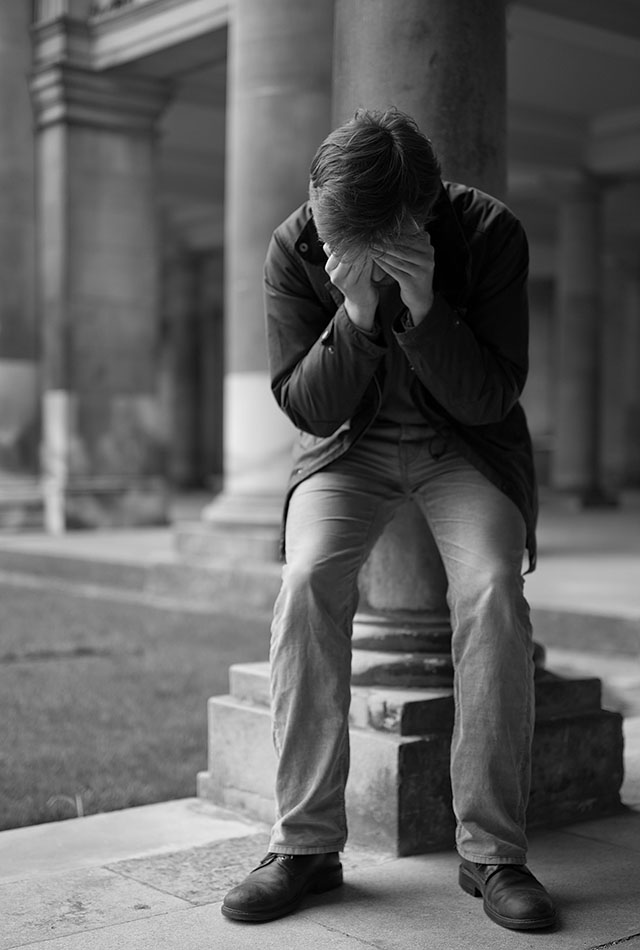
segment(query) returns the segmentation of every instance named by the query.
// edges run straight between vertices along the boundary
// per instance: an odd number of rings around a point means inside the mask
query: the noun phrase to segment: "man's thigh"
[[[443,458],[441,468],[425,483],[417,494],[416,499],[426,518],[437,544],[451,584],[458,577],[467,577],[470,572],[522,571],[526,534],[524,518],[514,502],[465,459],[451,457],[448,461]]]
[[[289,502],[286,526],[286,560],[288,565],[324,566],[328,563],[343,570],[357,570],[402,499],[365,478],[339,471],[334,466],[330,471],[321,471],[311,476],[296,487]]]

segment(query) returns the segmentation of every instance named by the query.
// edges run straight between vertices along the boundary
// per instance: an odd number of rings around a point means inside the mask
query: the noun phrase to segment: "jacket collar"
[[[469,279],[470,252],[462,227],[449,196],[445,183],[441,183],[439,193],[433,208],[433,218],[427,226],[435,251],[434,290],[440,292],[454,305],[463,301],[466,295]],[[308,206],[308,219],[295,244],[296,252],[310,264],[324,268],[327,259],[320,239],[317,233],[310,206]]]

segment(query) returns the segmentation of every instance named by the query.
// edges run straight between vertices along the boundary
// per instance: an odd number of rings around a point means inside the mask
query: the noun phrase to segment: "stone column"
[[[333,0],[303,4],[295,0],[236,0],[231,9],[228,56],[227,145],[225,197],[225,366],[223,431],[224,453],[223,491],[204,509],[202,523],[178,525],[175,544],[185,557],[209,560],[215,557],[276,559],[283,497],[290,470],[293,430],[290,421],[280,412],[270,390],[267,362],[262,277],[265,255],[273,229],[307,198],[309,166],[316,148],[331,128],[331,65]]]
[[[348,119],[357,107],[380,108],[395,106],[413,116],[433,142],[442,164],[444,177],[474,185],[499,196],[504,193],[506,178],[506,37],[505,0],[403,0],[401,8],[389,0],[336,0],[334,71],[334,126]]]
[[[226,341],[225,408],[225,492],[229,495],[281,495],[288,475],[292,432],[290,423],[279,411],[270,392],[266,364],[262,272],[267,246],[273,229],[307,197],[310,158],[330,128],[331,55],[333,0],[302,4],[295,0],[238,0],[232,7],[229,47],[228,139],[225,202],[225,323]]]
[[[625,437],[626,441],[625,478],[626,483],[632,485],[640,485],[640,374],[638,370],[640,362],[640,254],[636,248],[633,269],[628,273],[626,282],[625,309],[629,336],[625,364],[627,387],[627,403],[625,417]]]
[[[0,6],[0,127],[2,131],[2,145],[0,149],[0,324],[0,523],[20,526],[27,516],[28,493],[26,482],[34,482],[37,469],[37,447],[39,415],[37,349],[34,296],[35,242],[34,175],[34,158],[31,105],[29,100],[28,73],[31,65],[30,14],[29,5],[22,0],[5,0]]]
[[[73,16],[78,7],[58,3],[47,6],[34,32],[36,65],[32,81],[37,141],[39,303],[42,325],[43,395],[43,460],[47,525],[52,532],[68,527],[156,523],[166,521],[165,444],[158,394],[159,271],[158,220],[156,205],[156,124],[168,98],[164,84],[133,76],[100,75],[82,67],[87,34],[85,22]]]
[[[183,490],[219,490],[222,467],[221,431],[223,366],[222,307],[218,302],[222,294],[222,253],[194,251],[178,241],[167,229],[163,259],[162,304],[162,393],[163,415],[167,422],[171,448],[168,473],[172,487]]]
[[[600,468],[602,372],[601,366],[603,261],[602,254],[602,213],[600,189],[595,181],[585,177],[569,187],[561,199],[558,220],[557,283],[557,331],[555,377],[555,427],[552,463],[552,485],[557,489],[576,493],[585,505],[599,504],[605,500]]]
[[[432,141],[441,162],[444,178],[465,182],[501,196],[505,190],[506,50],[504,0],[485,3],[478,0],[404,0],[400,16],[397,6],[387,0],[337,0],[334,60],[334,125],[347,120],[358,107],[377,109],[395,106],[413,116]],[[413,517],[411,504],[402,509],[377,544],[360,577],[361,607],[354,624],[354,682],[427,685],[451,685],[450,631],[446,601],[446,580],[440,558],[421,516]],[[381,643],[395,658],[371,655]]]

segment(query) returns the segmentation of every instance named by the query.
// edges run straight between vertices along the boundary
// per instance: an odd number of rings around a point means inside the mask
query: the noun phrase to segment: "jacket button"
[[[307,253],[309,249],[309,245],[305,242],[301,242],[299,245],[299,250],[303,253]]]

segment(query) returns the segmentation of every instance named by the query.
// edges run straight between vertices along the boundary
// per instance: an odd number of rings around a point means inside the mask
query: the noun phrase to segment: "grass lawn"
[[[207,697],[226,693],[230,663],[266,659],[268,652],[268,621],[168,610],[0,585],[0,830],[75,816],[79,800],[84,815],[193,795],[197,772],[207,767]]]

